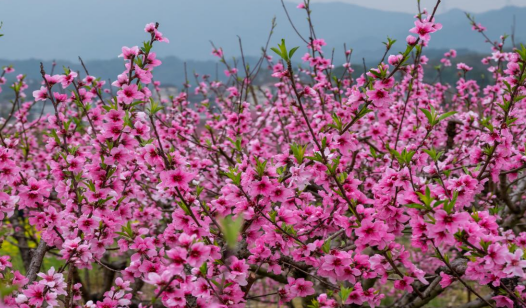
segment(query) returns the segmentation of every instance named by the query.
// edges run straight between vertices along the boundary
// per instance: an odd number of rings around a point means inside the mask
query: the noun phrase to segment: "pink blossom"
[[[165,171],[161,172],[160,176],[162,181],[162,187],[175,187],[186,191],[189,187],[188,185],[194,176],[193,174],[186,172],[181,169],[177,169],[175,170]]]
[[[497,296],[491,298],[494,300],[497,307],[503,307],[512,308],[514,307],[514,303],[512,300],[505,296],[501,295]]]
[[[37,206],[37,203],[42,203],[44,199],[43,198],[49,196],[50,192],[51,185],[45,180],[41,180],[39,181],[34,178],[30,178],[27,183],[27,186],[22,186],[19,188],[20,194],[19,193],[20,199],[20,204],[22,209],[24,206],[33,207]]]
[[[255,195],[260,195],[258,194],[264,195],[268,195],[270,192],[272,188],[272,184],[269,180],[269,178],[265,176],[259,181],[254,182],[251,186],[251,193]]]
[[[117,92],[117,98],[119,102],[123,102],[125,104],[130,104],[135,100],[139,100],[143,98],[145,96],[139,91],[138,90],[137,85],[133,84],[131,85],[124,85],[121,90]]]
[[[28,289],[23,291],[24,295],[29,299],[28,304],[30,305],[34,305],[38,306],[42,305],[45,299],[45,296],[44,291],[45,285],[41,284],[34,284],[30,286],[29,285]]]
[[[187,261],[189,265],[196,267],[200,267],[203,262],[208,258],[211,250],[202,243],[196,243],[189,248]]]
[[[140,49],[136,46],[131,47],[131,48],[124,46],[122,48],[122,53],[118,56],[121,57],[122,57],[127,60],[130,60],[138,56],[139,50]]]
[[[406,40],[407,44],[412,46],[416,45],[417,41],[417,38],[413,37],[415,36],[409,35],[406,38]]]
[[[152,78],[152,74],[151,73],[148,69],[143,69],[141,68],[137,65],[135,65],[135,73],[136,77],[140,80],[141,83],[147,84],[151,83]],[[128,96],[128,94],[125,95]]]
[[[303,278],[293,279],[295,278],[288,278],[289,285],[290,287],[290,291],[293,297],[305,297],[314,294],[315,292],[313,288],[313,283],[310,281],[308,281]]]
[[[40,90],[36,90],[33,92],[33,96],[35,99],[35,101],[43,101],[47,100],[48,96],[48,93],[47,88],[43,87],[41,87]]]
[[[443,273],[445,272],[440,272],[441,279],[440,281],[440,285],[444,290],[447,287],[451,284],[453,279],[452,278],[450,275]]]
[[[404,276],[403,279],[395,281],[394,284],[395,288],[401,290],[405,290],[409,292],[411,292],[413,291],[413,287],[410,285],[413,283],[414,279],[408,276]]]
[[[62,74],[61,82],[62,86],[64,89],[68,87],[73,81],[77,76],[78,74],[75,72],[72,71],[67,74],[63,75]]]
[[[523,268],[525,268],[526,266],[526,260],[523,259],[523,251],[519,249],[517,249],[513,254],[509,254],[505,257],[506,259],[506,266],[503,271],[505,273],[510,275],[517,276],[521,278],[524,277],[524,272]]]
[[[415,23],[415,27],[409,30],[412,33],[419,35],[419,38],[427,43],[430,39],[430,33],[437,31],[437,30],[432,22],[425,21],[415,20],[414,25]]]
[[[380,106],[384,106],[391,101],[391,99],[388,93],[388,92],[383,89],[377,89],[375,90],[371,90],[367,91],[367,96],[368,96],[370,100],[372,100],[375,105]]]
[[[223,51],[220,47],[219,49],[213,49],[212,54],[219,58],[222,58],[223,56]]]
[[[466,72],[471,71],[472,69],[472,67],[470,67],[464,63],[458,63],[457,65],[457,69],[462,70]]]
[[[9,307],[57,307],[66,298],[86,308],[114,308],[128,306],[138,300],[168,307],[244,307],[257,298],[284,306],[297,297],[321,308],[334,308],[340,305],[378,307],[382,301],[418,297],[412,283],[427,285],[439,272],[440,288],[447,288],[457,279],[446,270],[443,260],[466,262],[460,274],[469,285],[486,285],[500,291],[492,296],[496,306],[512,307],[518,297],[526,298],[526,287],[512,282],[524,280],[526,232],[520,232],[526,202],[524,197],[526,108],[522,50],[506,49],[504,35],[487,47],[492,49],[482,60],[489,76],[484,83],[462,76],[473,68],[458,62],[459,77],[451,85],[444,74],[458,53],[451,49],[436,59],[425,55],[430,36],[442,27],[425,8],[416,17],[405,54],[389,55],[357,76],[349,48],[342,50],[345,61],[338,74],[331,57],[322,55],[325,39],[311,35],[301,47],[311,50],[302,56],[303,65],[273,58],[266,53],[246,77],[241,77],[235,62],[225,61],[228,82],[197,72],[177,91],[154,79],[161,64],[155,52],[159,42],[168,42],[155,23],[147,23],[144,47],[122,47],[123,69],[109,88],[102,79],[83,70],[57,75],[44,71],[36,82],[21,74],[10,79],[0,76],[0,87],[8,97],[15,97],[0,120],[0,233],[11,236],[22,246],[24,237],[35,253],[22,261],[40,262],[38,253],[44,250],[43,271],[27,277],[14,269],[10,256],[0,254],[0,285],[13,286],[13,294],[2,298]],[[102,288],[96,287],[85,295],[77,278],[101,268],[117,275]],[[64,261],[59,271],[46,265],[51,257]],[[429,74],[430,64],[437,62],[439,74]],[[213,54],[224,60],[223,50],[214,48]],[[50,90],[59,83],[71,90]],[[87,294],[98,299],[84,302]],[[140,291],[133,287],[148,284]],[[472,22],[477,31],[485,30]],[[307,1],[300,8],[309,9]]]

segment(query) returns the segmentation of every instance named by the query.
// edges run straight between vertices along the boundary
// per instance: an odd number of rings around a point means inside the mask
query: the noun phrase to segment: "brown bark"
[[[44,257],[48,248],[47,243],[43,240],[42,239],[32,255],[32,257],[27,273],[26,277],[29,279],[29,284],[36,280],[37,274],[40,270]]]

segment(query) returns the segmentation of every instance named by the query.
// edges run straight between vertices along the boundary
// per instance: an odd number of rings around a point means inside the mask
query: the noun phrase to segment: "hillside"
[[[21,1],[0,4],[0,20],[4,21],[1,57],[9,60],[37,58],[46,60],[61,59],[76,61],[77,55],[87,59],[104,60],[116,58],[122,45],[138,45],[144,38],[141,30],[146,22],[159,21],[163,32],[171,39],[171,44],[159,44],[156,50],[161,57],[173,56],[188,60],[211,60],[209,39],[223,48],[228,56],[239,55],[238,36],[242,37],[245,55],[258,56],[269,32],[272,18],[276,16],[277,26],[274,32],[272,44],[283,38],[291,45],[303,45],[290,25],[279,0],[195,0],[191,1],[173,0],[159,0],[146,9],[141,9],[141,3],[136,0],[94,1],[79,3],[63,0],[57,0],[52,2],[31,1],[31,10],[27,10],[27,2]],[[327,49],[336,48],[335,59],[340,60],[344,43],[355,50],[356,58],[376,56],[381,53],[386,36],[404,40],[414,20],[412,14],[390,12],[365,8],[355,5],[334,2],[330,3],[312,3],[313,19],[318,37],[325,38],[328,44]],[[463,48],[478,52],[486,52],[488,48],[478,34],[473,32],[463,12],[455,9],[437,16],[437,20],[444,25],[443,29],[435,34],[430,43],[430,48]],[[489,12],[476,15],[477,20],[487,27],[489,37],[496,39],[503,33],[510,33],[513,16],[517,19],[516,29],[526,29],[526,8],[507,7]],[[308,30],[304,11],[295,8],[295,3],[286,2],[292,19],[302,34],[307,37]],[[517,42],[526,40],[524,32],[517,31]],[[132,6],[131,10],[122,11],[124,6]],[[76,12],[66,16],[63,12]]]

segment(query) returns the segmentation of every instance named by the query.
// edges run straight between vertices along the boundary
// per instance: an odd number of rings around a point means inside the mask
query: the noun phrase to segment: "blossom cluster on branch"
[[[212,51],[226,67],[227,83],[202,75],[192,94],[201,101],[191,104],[189,82],[176,97],[162,98],[153,74],[160,61],[152,49],[158,42],[168,42],[154,22],[144,28],[150,39],[140,47],[122,47],[124,70],[111,85],[97,77],[65,68],[62,74],[47,73],[41,65],[42,86],[27,97],[25,75],[18,75],[10,87],[16,96],[6,118],[0,120],[0,242],[15,241],[25,269],[13,269],[12,256],[0,256],[0,282],[5,306],[26,308],[49,307],[244,307],[253,300],[285,306],[298,297],[313,308],[381,306],[388,297],[394,298],[391,307],[421,307],[455,284],[468,289],[482,306],[511,308],[525,305],[526,233],[524,229],[526,152],[526,47],[504,49],[505,36],[498,42],[489,41],[493,53],[482,61],[488,66],[492,82],[482,86],[469,76],[470,66],[458,62],[459,79],[455,85],[424,82],[425,49],[434,33],[443,27],[435,21],[435,10],[418,12],[402,53],[391,53],[395,40],[387,40],[385,54],[377,66],[356,77],[351,62],[352,50],[347,50],[343,73],[336,76],[335,67],[323,51],[324,40],[316,37],[312,24],[302,68],[294,68],[291,60],[298,48],[288,49],[284,41],[270,52],[268,45],[256,67],[231,67],[220,48]],[[90,287],[79,272],[102,267],[107,280],[104,286]],[[258,89],[252,82],[266,65],[275,79],[270,89]],[[30,121],[29,113],[37,104],[51,104],[53,111]],[[444,67],[452,66],[457,51],[450,50],[441,61]],[[43,260],[53,257],[60,261],[60,267],[43,268]],[[14,69],[7,66],[0,78],[1,85]],[[469,17],[475,30],[484,34],[485,28]],[[297,7],[311,15],[309,0]]]

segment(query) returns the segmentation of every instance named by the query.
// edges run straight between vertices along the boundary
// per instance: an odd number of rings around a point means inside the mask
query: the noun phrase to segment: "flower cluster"
[[[314,36],[307,45],[303,68],[295,70],[290,60],[296,49],[288,50],[284,41],[274,50],[281,59],[274,60],[266,52],[254,69],[238,69],[226,62],[221,47],[212,51],[225,65],[226,82],[204,76],[196,83],[191,104],[189,84],[176,96],[163,98],[153,78],[154,69],[162,63],[151,49],[158,43],[168,41],[153,22],[144,28],[150,39],[141,47],[122,47],[124,70],[110,85],[96,77],[66,69],[63,74],[48,75],[42,66],[42,86],[26,99],[24,74],[17,76],[11,87],[16,95],[11,112],[0,123],[0,215],[2,230],[0,241],[15,240],[26,271],[14,269],[9,256],[0,256],[0,286],[12,291],[3,300],[6,305],[19,308],[58,307],[115,308],[124,306],[209,307],[244,307],[251,301],[263,300],[281,305],[299,297],[312,307],[377,306],[391,296],[399,307],[420,307],[452,285],[466,287],[480,300],[495,308],[525,305],[526,233],[524,229],[526,152],[526,47],[506,51],[501,43],[492,43],[493,53],[485,62],[494,82],[483,86],[469,78],[471,67],[458,62],[459,78],[456,85],[424,83],[425,49],[432,34],[442,27],[434,18],[434,12],[419,12],[403,53],[391,54],[394,41],[388,40],[384,60],[360,76],[354,76],[348,50],[342,75],[322,51],[325,41]],[[265,62],[275,81],[256,96],[256,77]],[[53,111],[32,119],[28,115],[41,101],[52,104]],[[91,273],[104,273],[103,284],[89,283]],[[457,52],[450,50],[440,62],[449,67]],[[45,269],[43,260],[53,258],[60,265]],[[5,68],[0,80],[3,85],[13,68]],[[308,0],[297,7],[311,15]],[[474,24],[474,30],[484,33],[484,27]]]

